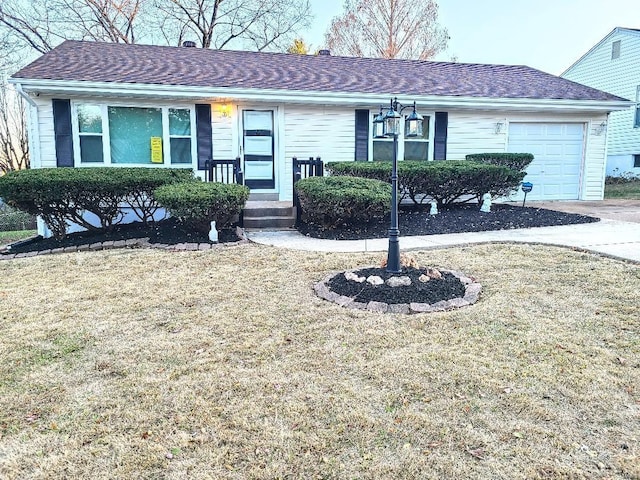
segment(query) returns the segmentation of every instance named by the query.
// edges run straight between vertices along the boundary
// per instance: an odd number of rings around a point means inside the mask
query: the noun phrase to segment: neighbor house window
[[[401,160],[429,160],[430,144],[430,117],[423,115],[423,135],[419,137],[405,138],[403,133],[400,134],[398,140],[398,158]],[[391,161],[393,156],[393,138],[373,138],[373,161]],[[401,132],[404,132],[404,123],[401,126]]]
[[[640,86],[637,86],[636,99],[636,106],[635,110],[634,127],[636,128],[640,127]]]
[[[639,168],[640,166],[640,154],[635,154],[634,156],[633,154],[634,164],[634,168]]]
[[[76,140],[79,152],[75,155],[80,164],[102,163],[107,164],[133,164],[137,165],[156,164],[191,165],[194,157],[192,152],[194,144],[192,122],[193,108],[145,107],[116,106],[108,105],[76,104],[77,136]]]
[[[78,106],[77,110],[80,152],[80,161],[83,163],[104,163],[103,148],[103,140],[102,111],[100,105],[92,105],[84,104]]]
[[[620,57],[621,43],[620,39],[619,40],[612,43],[612,50],[611,57],[612,59],[616,59]]]
[[[170,151],[171,163],[176,164],[189,164],[192,162],[191,153],[191,112],[187,109],[169,109],[168,115],[169,123]]]

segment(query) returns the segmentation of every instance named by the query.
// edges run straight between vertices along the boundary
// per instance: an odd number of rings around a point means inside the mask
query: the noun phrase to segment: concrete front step
[[[279,194],[277,193],[257,193],[251,192],[249,198],[249,202],[256,201],[258,201],[277,202],[279,198]]]
[[[279,217],[277,216],[287,217],[293,215],[293,207],[291,202],[269,201],[248,201],[245,206],[244,213],[245,218],[248,217],[261,217],[270,216]]]
[[[243,214],[243,227],[249,229],[282,229],[294,227],[295,222],[295,212],[291,202],[269,201],[247,201]]]
[[[250,217],[245,216],[243,219],[243,227],[246,229],[281,229],[292,228],[295,223],[295,217],[291,216],[290,217],[276,216]]]

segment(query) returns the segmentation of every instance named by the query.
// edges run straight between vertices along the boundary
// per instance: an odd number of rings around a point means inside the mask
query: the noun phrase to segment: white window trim
[[[72,131],[74,154],[74,167],[98,167],[102,166],[123,167],[179,168],[188,168],[197,171],[197,140],[195,104],[164,104],[142,103],[127,103],[115,102],[99,103],[88,99],[72,101]],[[161,110],[163,134],[163,163],[111,163],[110,135],[108,117],[108,107],[145,108],[156,108]],[[101,108],[102,118],[103,163],[81,163],[80,137],[77,108],[80,104],[96,105]],[[168,110],[171,109],[190,110],[191,130],[190,136],[180,136],[180,138],[191,138],[191,164],[181,163],[172,164],[170,156],[170,142]],[[178,139],[178,136],[171,136]]]
[[[621,40],[617,40],[613,42],[612,41],[611,60],[615,60],[620,58],[621,54]],[[616,53],[616,46],[618,47]]]
[[[404,141],[428,142],[428,159],[425,161],[434,161],[434,147],[435,125],[435,111],[424,112],[420,112],[423,117],[429,117],[429,134],[427,139],[409,138],[405,140],[404,131],[404,121],[406,116],[403,114],[400,129],[400,133],[398,136],[398,161],[404,161]],[[386,138],[373,138],[373,119],[376,114],[374,110],[370,109],[369,132],[369,149],[368,161],[373,161],[373,141],[387,141],[391,142],[394,140],[390,137]]]
[[[636,128],[640,128],[640,121],[636,121],[640,118],[640,85],[637,86],[636,95],[636,103],[634,111],[633,120],[633,127]]]
[[[74,151],[74,158],[76,151],[79,158],[81,156],[80,141],[80,137],[100,137],[103,144],[103,162],[88,162],[82,165],[88,165],[99,166],[104,165],[105,161],[104,152],[105,130],[103,110],[101,105],[97,103],[82,102],[73,106],[73,118],[77,124],[77,142],[76,139],[76,135],[72,135],[72,139]],[[77,111],[77,105],[84,105],[95,106],[101,109],[101,127],[102,131],[100,133],[90,132],[80,132]]]

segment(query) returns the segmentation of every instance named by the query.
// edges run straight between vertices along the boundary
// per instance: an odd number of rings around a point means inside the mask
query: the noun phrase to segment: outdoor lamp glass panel
[[[400,130],[400,123],[401,115],[394,110],[393,109],[389,109],[384,118],[384,134],[387,136],[391,136],[398,135]]]
[[[405,118],[405,137],[422,137],[423,131],[423,117],[417,113],[414,106],[413,112]]]
[[[382,111],[380,111],[380,113],[374,118],[373,123],[373,137],[376,138],[383,138],[385,137],[384,130],[384,117],[382,113]]]

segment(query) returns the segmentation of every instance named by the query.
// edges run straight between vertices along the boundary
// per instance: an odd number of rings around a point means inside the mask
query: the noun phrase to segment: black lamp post
[[[400,130],[400,120],[402,111],[407,108],[413,107],[413,111],[405,120],[405,137],[416,137],[422,135],[423,117],[416,112],[416,104],[404,106],[395,98],[390,101],[389,110],[383,116],[383,110],[380,106],[380,112],[373,121],[373,134],[375,138],[393,137],[393,148],[391,182],[392,184],[391,217],[389,233],[389,245],[386,271],[390,273],[401,273],[400,257],[398,217],[398,172],[397,163],[398,137]]]

